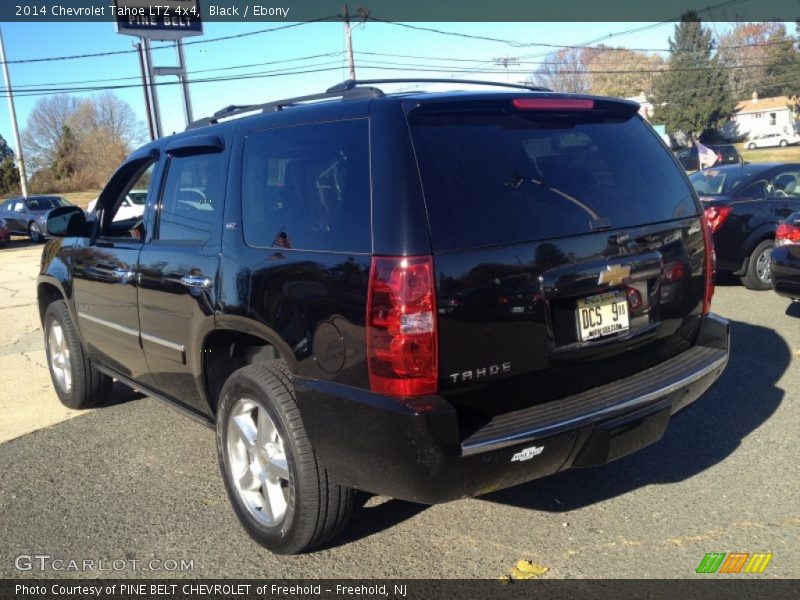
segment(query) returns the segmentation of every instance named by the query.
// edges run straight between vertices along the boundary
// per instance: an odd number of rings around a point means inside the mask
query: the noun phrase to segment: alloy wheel
[[[274,526],[285,516],[290,499],[289,464],[283,439],[274,422],[264,407],[250,399],[240,397],[232,407],[228,421],[226,448],[230,478],[243,504],[254,519],[263,525]]]
[[[770,283],[771,279],[771,252],[772,248],[767,248],[760,253],[756,260],[756,274],[761,281],[765,283]]]
[[[30,237],[32,242],[37,243],[41,240],[41,232],[38,225],[35,223],[30,224]]]
[[[61,324],[57,321],[52,321],[49,328],[47,349],[49,362],[54,375],[56,383],[62,392],[69,394],[72,388],[71,365],[69,348]]]

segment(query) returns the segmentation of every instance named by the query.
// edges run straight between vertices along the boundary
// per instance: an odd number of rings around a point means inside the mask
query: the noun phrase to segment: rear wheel
[[[746,273],[741,279],[742,282],[748,289],[761,291],[771,289],[771,252],[774,245],[774,240],[764,240],[756,246],[749,258]]]
[[[788,146],[788,142],[789,141],[781,139],[779,143],[779,146],[783,147],[787,147]]]
[[[95,369],[84,353],[81,343],[65,302],[60,300],[51,303],[46,310],[44,322],[46,351],[50,373],[58,397],[65,406],[75,409],[89,408],[98,405],[110,396],[113,380]]]
[[[746,147],[750,150],[754,150],[756,149],[756,145],[753,143],[751,143]]]
[[[267,364],[251,365],[234,372],[222,388],[217,421],[217,446],[221,470],[227,492],[239,520],[253,539],[273,552],[284,554],[299,553],[320,545],[337,535],[350,519],[355,503],[355,491],[337,484],[319,461],[308,439],[295,401],[294,390],[285,365],[281,360]]]
[[[29,232],[30,238],[33,243],[40,243],[44,239],[43,236],[42,231],[40,227],[37,222],[32,222],[29,227]]]

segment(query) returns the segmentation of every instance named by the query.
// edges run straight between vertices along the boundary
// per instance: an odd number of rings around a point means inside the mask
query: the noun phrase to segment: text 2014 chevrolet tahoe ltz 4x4
[[[729,356],[729,323],[709,312],[713,288],[713,249],[701,206],[682,169],[631,102],[504,86],[503,91],[385,93],[372,82],[350,82],[317,95],[225,110],[133,152],[112,177],[89,217],[75,207],[55,210],[46,224],[53,238],[44,250],[37,292],[51,374],[60,399],[73,409],[98,405],[109,395],[113,378],[179,408],[215,428],[220,467],[233,508],[248,534],[274,552],[297,553],[322,544],[340,532],[354,509],[357,490],[423,503],[438,503],[481,494],[571,468],[601,465],[659,440],[673,414],[699,398],[723,371]],[[143,215],[116,219],[116,212],[131,189],[148,190]]]

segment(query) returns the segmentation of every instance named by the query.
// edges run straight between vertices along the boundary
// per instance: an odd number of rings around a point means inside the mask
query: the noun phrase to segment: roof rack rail
[[[548,88],[544,87],[528,85],[465,79],[427,78],[388,78],[390,79],[347,80],[328,89],[327,93],[334,93],[357,89],[357,86],[390,83],[447,83],[470,84],[519,89],[524,89],[530,91],[553,91]]]
[[[218,123],[223,119],[231,118],[242,114],[257,112],[262,113],[279,111],[296,104],[318,100],[337,98],[348,99],[378,98],[385,96],[381,90],[371,87],[352,87],[347,89],[335,90],[331,89],[323,93],[314,94],[272,101],[263,104],[243,105],[231,105],[215,112],[212,116],[199,119],[192,122],[186,127],[186,131]]]

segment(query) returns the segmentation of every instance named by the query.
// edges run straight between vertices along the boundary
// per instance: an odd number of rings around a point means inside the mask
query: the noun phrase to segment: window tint
[[[369,252],[371,248],[368,121],[356,120],[289,127],[254,132],[246,140],[243,167],[243,230],[247,243],[254,246],[349,252]]]
[[[34,211],[42,211],[64,206],[69,206],[69,203],[65,200],[59,197],[40,197],[28,199],[27,204],[28,209]]]
[[[585,233],[599,227],[629,227],[695,215],[699,212],[683,174],[653,132],[638,118],[603,120],[586,115],[560,119],[503,113],[466,115],[423,112],[409,117],[427,204],[433,245],[440,250],[515,243]]]
[[[224,201],[224,163],[222,154],[205,154],[185,157],[172,157],[169,162],[167,175],[161,202],[158,232],[158,239],[170,241],[192,241],[203,243],[211,238],[217,216],[221,214]]]

